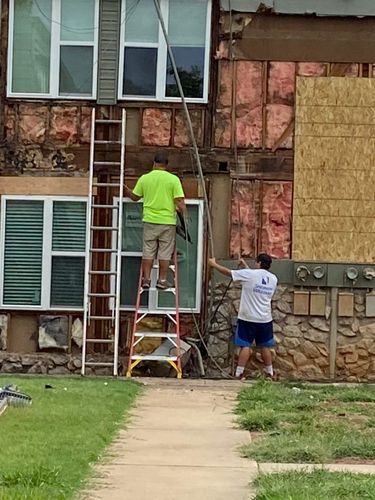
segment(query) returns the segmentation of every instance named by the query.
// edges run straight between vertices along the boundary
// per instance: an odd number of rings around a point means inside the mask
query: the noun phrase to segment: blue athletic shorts
[[[272,347],[275,343],[273,335],[273,328],[272,321],[267,323],[260,323],[250,322],[239,319],[238,318],[234,342],[236,347],[249,347],[255,342],[256,347]]]

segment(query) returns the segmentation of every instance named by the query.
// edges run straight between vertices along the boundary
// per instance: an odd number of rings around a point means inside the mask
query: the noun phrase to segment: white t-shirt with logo
[[[246,321],[260,323],[266,323],[272,321],[271,301],[276,289],[278,280],[276,276],[267,270],[261,269],[243,269],[241,270],[235,270],[231,272],[233,281],[242,283],[242,290],[238,318]]]

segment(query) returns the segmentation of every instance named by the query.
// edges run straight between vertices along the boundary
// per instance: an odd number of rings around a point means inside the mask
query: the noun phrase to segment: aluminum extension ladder
[[[85,375],[87,367],[112,367],[114,376],[118,376],[118,362],[120,315],[121,257],[123,207],[123,197],[125,166],[125,145],[126,111],[122,110],[122,119],[97,119],[95,107],[92,112],[91,125],[90,162],[88,211],[86,235],[86,256],[82,358],[81,374]],[[117,161],[97,161],[96,145],[120,145],[120,151],[113,152],[118,156]],[[108,350],[114,358],[109,362],[103,362],[95,361],[95,354],[91,355],[90,348],[94,348],[93,344],[106,345],[112,347]],[[98,174],[113,172],[117,182],[98,182],[98,176]],[[97,124],[108,137],[115,136],[117,140],[101,140],[97,138]],[[118,198],[118,204],[113,203],[114,198]],[[101,223],[104,218],[105,224]]]
[[[175,308],[170,308],[168,312],[162,310],[151,313],[147,310],[142,309],[141,304],[141,298],[143,294],[147,294],[148,290],[143,289],[142,284],[142,267],[140,272],[138,289],[134,319],[127,372],[127,377],[131,377],[134,368],[144,361],[165,362],[170,364],[175,371],[178,379],[182,379],[181,353],[180,330],[179,303],[178,278],[177,261],[177,250],[175,250],[173,257],[173,264],[169,267],[173,275],[173,287],[164,290],[160,290],[159,293],[169,293],[173,295],[175,304]],[[146,331],[140,328],[141,322],[151,315],[165,318],[165,323],[169,320],[174,327],[174,332],[164,331]],[[164,340],[164,343],[152,353],[146,353],[138,352],[137,347],[141,347],[141,342],[146,339],[157,339]],[[150,290],[155,290],[156,278],[151,279],[151,285]],[[156,269],[159,267],[155,264],[152,269]],[[165,350],[162,345],[168,352],[160,352]]]

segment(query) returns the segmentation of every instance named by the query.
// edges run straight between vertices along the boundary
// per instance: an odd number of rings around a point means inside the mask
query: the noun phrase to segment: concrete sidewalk
[[[94,500],[176,500],[229,500],[249,500],[253,496],[250,483],[257,475],[257,463],[239,456],[238,447],[250,441],[249,433],[235,429],[233,410],[236,395],[241,386],[239,382],[174,380],[166,381],[151,380],[146,382],[145,391],[132,415],[131,422],[127,429],[122,431],[110,451],[111,460],[107,463],[97,467],[97,474],[99,478],[87,498]]]

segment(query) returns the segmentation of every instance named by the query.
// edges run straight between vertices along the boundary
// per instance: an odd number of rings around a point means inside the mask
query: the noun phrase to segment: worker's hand
[[[215,267],[216,265],[216,259],[214,258],[209,258],[208,261],[208,265],[211,267]]]
[[[241,258],[238,262],[239,266],[243,268],[248,268],[248,266],[244,259]]]

